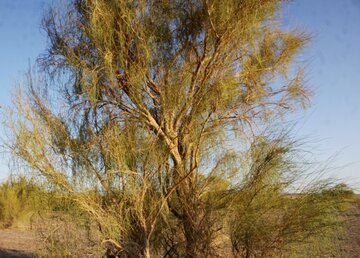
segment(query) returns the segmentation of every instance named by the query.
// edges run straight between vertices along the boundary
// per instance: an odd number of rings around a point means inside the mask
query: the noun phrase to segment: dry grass
[[[70,217],[69,215],[59,212],[53,212],[43,216],[37,215],[32,222],[32,228],[36,235],[36,245],[37,247],[35,253],[37,257],[101,257],[103,251],[99,245],[100,240],[99,237],[99,232],[94,225],[90,225],[90,222],[85,219]]]

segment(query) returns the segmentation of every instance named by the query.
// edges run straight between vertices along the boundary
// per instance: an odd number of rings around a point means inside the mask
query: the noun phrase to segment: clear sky
[[[333,176],[345,179],[347,183],[360,190],[360,0],[294,0],[285,5],[281,13],[282,19],[285,23],[285,27],[300,27],[311,33],[313,37],[312,42],[301,57],[306,68],[308,85],[313,89],[315,94],[312,100],[312,105],[308,110],[300,112],[291,118],[299,121],[295,131],[299,137],[308,137],[312,144],[313,153],[318,161],[322,161],[333,155],[337,155],[332,164],[333,169],[329,172]],[[11,104],[11,94],[14,83],[36,58],[45,49],[46,41],[45,33],[41,31],[40,26],[42,14],[50,1],[40,0],[0,0],[0,106],[6,106]],[[9,172],[7,159],[0,156],[0,180],[5,178]]]
[[[11,103],[11,95],[15,81],[21,79],[21,74],[28,69],[29,65],[34,62],[37,56],[44,51],[46,44],[46,40],[45,33],[40,30],[41,20],[44,9],[49,1],[33,0],[0,0],[0,107],[9,106]],[[0,155],[0,181],[6,178],[9,173],[8,163],[9,163],[8,157],[5,155]],[[3,131],[0,127],[0,134],[2,138]],[[0,121],[3,121],[2,116]],[[4,152],[0,150],[1,154]]]
[[[343,178],[360,191],[360,0],[298,0],[286,5],[283,9],[282,16],[286,25],[297,26],[304,29],[312,34],[312,42],[301,58],[305,61],[307,76],[307,82],[315,94],[312,100],[312,107],[304,113],[299,123],[298,134],[303,137],[307,136],[314,140],[313,146],[315,154],[320,162],[331,156],[336,155],[333,162],[330,166],[335,167],[331,172],[333,176]]]

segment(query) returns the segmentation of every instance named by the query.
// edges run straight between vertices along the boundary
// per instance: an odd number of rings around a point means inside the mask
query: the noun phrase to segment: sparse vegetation
[[[32,215],[42,207],[43,201],[46,201],[45,197],[41,194],[45,191],[41,188],[34,182],[26,180],[25,177],[21,177],[17,178],[12,178],[5,182],[0,185],[0,224],[2,228],[10,227],[16,225],[21,226],[22,222],[27,225]]]

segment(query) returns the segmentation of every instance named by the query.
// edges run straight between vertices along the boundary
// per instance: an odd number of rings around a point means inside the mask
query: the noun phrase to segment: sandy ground
[[[0,258],[28,258],[32,257],[33,249],[35,245],[35,238],[32,232],[28,230],[24,229],[0,229]],[[360,258],[360,202],[355,202],[349,210],[344,214],[344,218],[347,222],[344,229],[346,233],[345,236],[341,240],[342,244],[341,245],[345,258]]]
[[[34,236],[30,231],[21,229],[5,229],[0,231],[0,258],[9,258],[13,257],[16,258],[25,258],[32,257],[31,254],[33,250],[34,242]]]
[[[345,231],[346,229],[346,236],[344,240],[343,238],[344,244],[342,245],[344,252],[345,250],[345,256],[351,258],[360,258],[360,202],[356,202],[349,210],[345,215],[345,220],[347,221]]]

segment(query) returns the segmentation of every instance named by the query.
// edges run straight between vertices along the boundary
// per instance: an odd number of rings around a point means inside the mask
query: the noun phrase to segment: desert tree
[[[27,85],[16,101],[17,112],[12,121],[13,143],[12,152],[52,184],[59,186],[95,219],[104,237],[102,242],[113,255],[133,257],[161,254],[166,248],[157,246],[155,239],[164,239],[163,227],[173,228],[179,236],[175,242],[181,255],[189,257],[215,256],[217,239],[232,195],[222,193],[230,190],[243,179],[238,157],[240,152],[229,144],[256,135],[256,125],[262,125],[270,119],[307,103],[309,93],[303,83],[303,68],[291,65],[308,40],[308,36],[300,30],[282,30],[277,18],[282,2],[277,0],[234,0],[224,1],[202,0],[136,0],[74,0],[61,7],[51,8],[44,17],[43,25],[48,37],[48,50],[38,60],[46,79],[39,80],[29,75]],[[168,226],[173,221],[179,223],[179,227]]]

